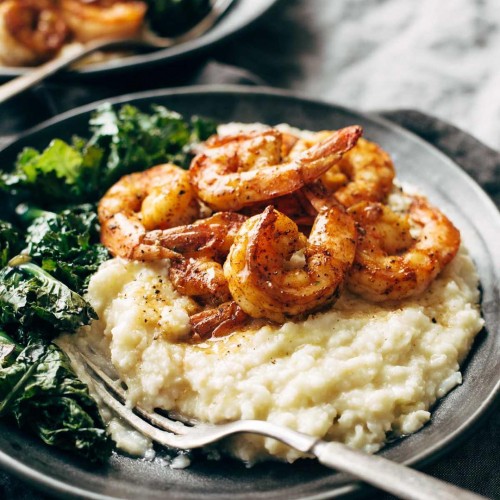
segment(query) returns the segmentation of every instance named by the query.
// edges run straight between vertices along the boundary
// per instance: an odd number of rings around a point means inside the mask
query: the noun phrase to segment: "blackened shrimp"
[[[320,177],[320,181],[344,206],[348,207],[361,201],[383,201],[392,190],[395,173],[391,158],[380,146],[361,137],[355,146],[343,155],[342,159]],[[290,158],[295,158],[301,155],[308,148],[327,137],[331,132],[323,131],[318,133],[311,139],[301,139],[295,144],[290,153]]]
[[[60,0],[61,12],[66,22],[77,40],[84,42],[99,38],[115,38],[132,36],[141,29],[147,9],[147,2],[131,0]]]
[[[202,152],[193,159],[190,169],[191,182],[199,198],[214,210],[239,210],[244,207],[295,192],[306,184],[315,180],[341,159],[343,155],[355,145],[362,132],[360,126],[352,126],[335,132],[289,161],[283,162],[281,158],[283,143],[283,139],[280,133],[274,130],[237,135],[229,137],[215,137],[208,140]]]
[[[195,220],[199,214],[199,206],[193,191],[190,186],[187,172],[172,164],[162,164],[144,171],[124,176],[108,190],[98,205],[99,220],[101,225],[101,241],[113,255],[129,259],[154,260],[174,256],[174,252],[152,235],[157,233],[152,228],[164,228],[182,225]]]
[[[169,272],[169,277],[175,289],[183,295],[192,297],[203,305],[218,305],[231,299],[231,296],[222,266],[219,262],[204,258],[183,258],[172,260]]]
[[[52,58],[61,48],[67,40],[69,33],[67,26],[60,13],[55,2],[48,0],[8,0],[0,3],[0,63],[11,66],[35,65]]]
[[[446,216],[422,197],[415,196],[411,204],[407,215],[396,214],[387,206],[378,203],[362,202],[351,207],[348,212],[359,225],[359,236],[355,259],[347,283],[350,290],[369,300],[377,302],[402,299],[415,296],[425,291],[440,272],[455,256],[460,246],[460,233]],[[411,236],[410,229],[413,225],[418,232],[416,237]]]
[[[227,282],[224,275],[221,263],[225,260],[236,235],[247,217],[236,213],[226,212],[221,212],[205,219],[199,220],[192,224],[178,227],[167,230],[150,232],[146,240],[179,253],[182,257],[173,259],[169,272],[170,279],[178,292],[184,295],[191,296],[203,304],[218,305],[231,299]]]
[[[224,271],[233,298],[246,313],[255,318],[266,318],[280,323],[293,316],[311,312],[331,303],[339,296],[347,273],[354,259],[356,244],[356,228],[353,220],[341,206],[333,206],[318,214],[308,238],[298,231],[297,225],[290,219],[269,206],[262,214],[252,217],[244,223],[234,242],[224,266]]]
[[[145,238],[144,243],[156,244],[170,249],[188,258],[208,258],[222,262],[226,257],[237,233],[247,217],[234,212],[220,212],[206,218],[197,220],[193,223],[164,230],[150,231]]]

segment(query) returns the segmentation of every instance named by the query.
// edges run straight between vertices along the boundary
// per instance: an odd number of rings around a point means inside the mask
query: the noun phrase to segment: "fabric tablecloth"
[[[500,154],[455,126],[464,124],[465,119],[484,107],[480,94],[492,98],[485,121],[495,124],[486,136],[490,145],[500,148],[500,105],[492,86],[497,77],[498,68],[483,68],[477,63],[484,80],[484,92],[476,78],[468,80],[469,92],[463,90],[468,76],[457,70],[451,77],[449,68],[441,75],[446,81],[435,82],[437,69],[417,79],[419,93],[412,89],[408,96],[401,91],[409,84],[409,73],[425,68],[434,45],[440,48],[449,39],[452,47],[460,45],[464,36],[472,47],[465,51],[469,55],[483,49],[481,62],[500,42],[495,36],[500,32],[500,9],[492,11],[490,7],[497,0],[468,0],[468,8],[443,31],[431,32],[433,42],[418,46],[416,33],[435,21],[425,16],[424,8],[428,7],[430,16],[444,17],[451,0],[443,0],[436,12],[436,1],[373,0],[290,0],[279,2],[270,14],[251,30],[221,50],[216,48],[207,56],[223,62],[207,62],[204,56],[154,70],[147,81],[134,79],[133,75],[80,85],[73,82],[44,84],[0,107],[0,137],[15,134],[55,114],[95,100],[149,88],[205,83],[270,84],[297,90],[306,95],[377,113],[419,135],[449,156],[470,174],[500,207]],[[455,449],[422,469],[427,473],[490,498],[500,498],[500,416],[498,410],[493,409]],[[0,498],[11,499],[50,498],[10,475],[0,471]],[[391,36],[406,48],[410,58],[416,56],[416,67],[410,69],[405,61],[401,81],[389,70],[385,90],[379,94],[382,76],[377,73],[375,82],[369,80],[378,67],[391,67],[400,49],[394,45]],[[481,138],[484,124],[476,121],[472,132]],[[465,29],[475,19],[478,40]],[[369,497],[386,500],[394,497],[380,493]],[[445,101],[442,106],[430,106],[432,99]],[[441,120],[429,114],[429,109],[448,120]],[[434,97],[421,96],[426,86]],[[457,96],[471,105],[467,112]],[[465,0],[456,0],[457,7],[464,7]],[[403,31],[411,29],[414,34],[410,36]],[[446,104],[447,95],[453,102]],[[488,31],[481,39],[482,30]]]

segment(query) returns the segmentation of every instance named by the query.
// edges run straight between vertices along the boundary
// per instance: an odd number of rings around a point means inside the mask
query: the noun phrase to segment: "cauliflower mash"
[[[467,354],[474,338],[483,325],[479,309],[478,276],[470,258],[463,248],[423,295],[394,303],[375,304],[345,292],[330,310],[312,314],[305,320],[244,330],[225,337],[196,344],[178,341],[189,331],[189,317],[197,307],[192,300],[177,293],[168,279],[168,261],[144,263],[116,258],[103,264],[91,280],[87,298],[101,319],[81,331],[79,340],[96,345],[104,343],[116,371],[129,388],[129,401],[151,408],[158,407],[179,412],[202,421],[220,423],[238,419],[263,419],[328,440],[336,440],[371,453],[383,447],[388,433],[402,435],[417,432],[430,418],[430,406],[462,381],[459,366]],[[224,444],[227,452],[249,463],[272,456],[292,463],[301,454],[272,439],[251,435],[237,436]]]

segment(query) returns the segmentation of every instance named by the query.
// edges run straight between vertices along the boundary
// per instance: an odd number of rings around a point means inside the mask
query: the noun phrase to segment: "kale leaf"
[[[0,329],[0,366],[3,366],[9,363],[11,359],[17,357],[22,350],[21,346],[15,343],[11,337],[7,335],[7,333]]]
[[[97,215],[93,205],[85,204],[64,210],[58,214],[29,208],[18,210],[18,214],[24,222],[31,222],[27,230],[26,242],[27,246],[24,252],[28,254],[46,271],[75,291],[81,293],[85,292],[91,275],[96,272],[100,264],[110,258],[108,250],[99,243],[99,228]]]
[[[20,352],[20,347],[5,335],[0,337],[0,352],[9,350],[14,343],[14,349],[9,351],[9,357],[0,357],[0,416],[7,415],[13,417],[19,427],[28,429],[40,437],[47,444],[75,452],[93,462],[102,462],[111,454],[112,444],[104,429],[104,425],[98,411],[96,404],[90,396],[86,385],[78,379],[72,370],[68,358],[55,344],[32,343]],[[18,354],[13,359],[12,352]]]
[[[207,138],[216,131],[215,122],[194,116],[189,121],[162,106],[152,106],[151,113],[146,113],[131,105],[125,105],[116,111],[110,104],[105,104],[95,111],[89,122],[91,138],[73,137],[71,144],[56,138],[41,152],[33,148],[26,148],[19,154],[13,172],[0,172],[0,190],[8,193],[10,197],[36,204],[47,209],[60,209],[76,203],[95,202],[122,176],[131,172],[143,170],[160,163],[173,162],[187,169],[192,155],[190,151],[193,145]]]
[[[88,147],[82,140],[75,139],[75,144],[71,145],[60,139],[54,139],[41,153],[33,148],[25,148],[19,155],[13,172],[2,174],[2,183],[9,192],[16,190],[26,193],[26,198],[48,205],[53,206],[84,201],[94,194],[95,185],[88,181],[99,167],[104,152],[95,147]]]
[[[107,435],[95,403],[89,394],[85,384],[79,380],[72,371],[68,360],[61,350],[49,341],[63,332],[72,332],[97,317],[90,305],[79,295],[29,260],[30,256],[22,255],[12,258],[25,243],[19,234],[10,224],[0,221],[0,256],[9,262],[0,272],[0,416],[11,416],[21,428],[26,428],[37,435],[46,443],[62,449],[70,450],[92,461],[102,461],[110,455],[111,441]],[[28,238],[28,247],[52,243],[52,236],[49,230],[53,221],[67,223],[68,238],[76,238],[76,231],[80,231],[81,245],[85,246],[96,233],[95,214],[87,207],[81,207],[74,212],[64,213],[62,218],[54,214],[37,214],[33,228],[39,228],[39,234],[33,229]],[[64,230],[59,237],[64,240]]]
[[[109,104],[104,104],[96,112],[90,121],[90,128],[93,134],[89,142],[89,147],[96,147],[107,151],[104,173],[104,185],[111,185],[122,176],[131,172],[145,169],[160,163],[171,162],[187,168],[191,157],[189,151],[193,144],[204,140],[214,133],[216,129],[214,122],[194,116],[188,123],[181,115],[162,106],[153,105],[149,114],[142,112],[136,107],[129,105],[124,105],[117,111]]]
[[[33,338],[32,330],[40,333],[42,338],[49,340],[64,332],[72,332],[82,326],[90,323],[97,315],[90,305],[79,295],[32,262],[22,262],[23,257],[19,257],[21,263],[4,267],[0,272],[0,325],[23,344]]]

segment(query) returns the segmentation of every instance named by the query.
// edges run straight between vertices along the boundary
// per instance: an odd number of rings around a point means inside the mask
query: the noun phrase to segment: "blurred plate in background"
[[[205,34],[193,40],[165,49],[113,59],[101,63],[89,65],[64,74],[70,76],[74,78],[96,77],[113,73],[135,70],[173,61],[197,54],[208,49],[247,28],[267,12],[279,0],[235,0],[234,4],[218,23]],[[8,79],[29,72],[29,68],[21,68],[0,66],[0,81]]]

